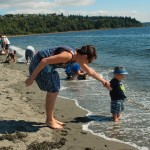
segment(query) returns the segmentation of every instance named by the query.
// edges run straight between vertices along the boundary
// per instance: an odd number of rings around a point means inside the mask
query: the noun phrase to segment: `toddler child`
[[[125,89],[124,85],[122,81],[125,78],[123,77],[129,73],[127,71],[126,73],[125,67],[121,66],[118,66],[114,68],[114,77],[110,82],[111,89],[110,89],[111,105],[111,109],[112,117],[114,122],[118,122],[121,116],[121,113],[124,109],[124,99],[128,97],[125,96]]]

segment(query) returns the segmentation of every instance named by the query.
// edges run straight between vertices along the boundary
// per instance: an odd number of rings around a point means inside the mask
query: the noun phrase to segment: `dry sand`
[[[68,150],[136,150],[132,146],[122,143],[115,142],[113,141],[109,141],[82,130],[82,125],[90,121],[86,116],[87,112],[83,110],[76,106],[74,101],[65,99],[58,97],[55,108],[55,116],[60,120],[66,123],[66,124],[63,130],[56,130],[48,128],[44,123],[45,121],[45,111],[44,107],[45,99],[45,92],[40,91],[35,83],[29,87],[25,87],[24,81],[28,75],[28,64],[23,64],[17,63],[15,64],[0,64],[0,150],[4,149],[7,150],[49,150],[53,149]],[[0,55],[0,62],[4,60],[5,56]]]

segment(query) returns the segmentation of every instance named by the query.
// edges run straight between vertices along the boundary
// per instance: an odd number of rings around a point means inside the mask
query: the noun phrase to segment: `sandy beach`
[[[0,66],[0,115],[0,150],[48,150],[52,149],[69,150],[135,150],[136,148],[126,144],[118,142],[110,141],[106,140],[91,133],[82,130],[82,125],[91,121],[86,117],[87,111],[83,110],[76,106],[74,101],[58,97],[55,108],[55,116],[60,120],[66,123],[66,124],[63,130],[56,130],[48,128],[45,124],[45,111],[44,107],[45,101],[45,92],[40,91],[35,83],[29,87],[25,87],[24,81],[28,75],[28,65],[19,63],[13,64],[1,63]],[[0,55],[0,62],[4,60],[5,56]]]

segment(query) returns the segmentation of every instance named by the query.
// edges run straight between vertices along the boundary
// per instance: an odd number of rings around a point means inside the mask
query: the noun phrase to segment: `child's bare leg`
[[[53,112],[55,104],[55,103],[58,93],[47,93],[46,98],[46,116],[47,116],[46,120],[46,124],[52,128],[57,129],[61,129],[64,127],[58,123],[58,122],[54,117]]]
[[[114,122],[118,122],[119,120],[117,116],[117,114],[113,114],[112,117]]]

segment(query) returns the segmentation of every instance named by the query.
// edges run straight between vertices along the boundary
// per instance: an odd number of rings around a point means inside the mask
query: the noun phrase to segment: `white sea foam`
[[[68,100],[72,100],[75,101],[76,106],[86,111],[87,111],[88,116],[90,114],[91,114],[93,113],[88,110],[80,106],[77,100],[75,99],[71,99],[67,97],[61,96],[58,97],[66,99]]]
[[[92,121],[86,124],[82,125],[82,129],[85,131],[87,131],[95,135],[103,138],[107,140],[112,141],[123,143],[130,145],[138,149],[139,150],[149,150],[149,148],[145,147],[140,147],[133,143],[127,142],[122,141],[114,138],[110,138],[106,137],[104,133],[95,133],[87,127],[91,126],[90,125],[94,123],[94,121]]]
[[[21,48],[11,45],[10,48],[10,49],[15,50],[16,50],[16,51],[19,55],[24,56],[25,54],[25,50]]]
[[[145,147],[141,147],[136,145],[136,144],[130,142],[126,142],[113,138],[109,138],[103,133],[95,133],[91,130],[89,128],[90,125],[95,123],[95,122],[97,120],[97,116],[96,118],[93,117],[91,118],[95,120],[95,121],[92,121],[91,121],[86,124],[82,125],[82,129],[85,131],[90,132],[95,135],[103,138],[107,140],[112,141],[123,143],[130,145],[138,149],[139,150],[149,150],[149,148]],[[76,106],[86,111],[87,111],[87,112],[86,116],[90,116],[94,114],[90,111],[80,106],[77,100],[78,99],[72,99],[65,97],[59,96],[66,99],[75,101]]]
[[[61,86],[60,91],[67,89],[69,87],[65,87]]]

